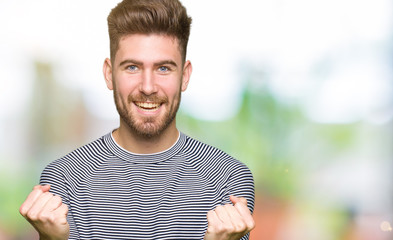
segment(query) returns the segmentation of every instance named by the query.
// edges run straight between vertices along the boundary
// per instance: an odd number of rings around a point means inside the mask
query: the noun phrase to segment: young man
[[[20,212],[37,230],[41,239],[248,239],[248,234],[255,225],[251,214],[254,202],[254,190],[252,174],[246,166],[223,152],[189,137],[177,130],[175,117],[180,103],[181,92],[186,90],[192,70],[191,62],[185,60],[191,21],[179,0],[123,0],[108,16],[111,58],[105,60],[103,70],[107,87],[114,92],[115,103],[120,116],[120,127],[91,143],[80,148],[48,165],[41,175],[40,184],[35,187],[20,208]]]

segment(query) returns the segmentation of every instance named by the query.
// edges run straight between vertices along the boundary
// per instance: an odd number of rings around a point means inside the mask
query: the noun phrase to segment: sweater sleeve
[[[69,212],[68,210],[67,220],[69,224],[70,228],[70,234],[69,239],[79,239],[72,213],[72,210],[68,193],[67,189],[68,183],[67,185],[67,180],[64,174],[64,169],[60,163],[61,159],[59,159],[49,164],[43,171],[40,178],[40,185],[44,185],[48,184],[51,185],[50,191],[52,194],[60,196],[64,204],[68,206]]]

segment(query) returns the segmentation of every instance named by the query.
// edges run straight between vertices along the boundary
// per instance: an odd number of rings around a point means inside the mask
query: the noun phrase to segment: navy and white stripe
[[[54,161],[45,168],[41,176],[40,184],[52,184],[51,192],[60,195],[69,208],[68,221],[70,225],[70,239],[202,239],[207,228],[206,213],[217,206],[229,202],[229,195],[245,197],[248,202],[248,206],[252,212],[254,205],[254,188],[252,175],[249,169],[243,164],[222,151],[193,139],[181,133],[177,142],[168,150],[154,154],[134,154],[127,151],[116,144],[110,133],[97,140],[74,151],[62,158]],[[247,235],[241,239],[249,239]]]

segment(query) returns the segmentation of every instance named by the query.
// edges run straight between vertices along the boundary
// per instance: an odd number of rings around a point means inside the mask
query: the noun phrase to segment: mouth
[[[151,112],[158,110],[161,105],[162,105],[161,103],[147,102],[134,102],[136,106],[140,109],[144,111]]]

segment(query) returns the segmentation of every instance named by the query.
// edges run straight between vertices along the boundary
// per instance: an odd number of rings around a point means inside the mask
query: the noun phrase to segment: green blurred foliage
[[[15,171],[11,169],[4,168],[0,170],[0,240],[1,238],[1,232],[9,236],[15,236],[15,238],[27,234],[32,229],[27,222],[19,213],[19,208],[31,190],[33,185],[37,184],[36,171],[30,171],[35,168],[32,166],[33,162],[25,164],[22,168]]]
[[[198,120],[184,113],[178,114],[178,124],[180,129],[186,133],[221,149],[248,165],[252,171],[256,182],[256,190],[261,193],[287,199],[292,197],[297,191],[299,181],[308,169],[302,164],[308,164],[314,156],[313,152],[320,154],[335,154],[346,149],[353,144],[356,136],[356,125],[328,125],[313,123],[304,116],[299,106],[286,104],[277,100],[267,87],[254,87],[249,84],[244,90],[241,107],[238,113],[230,119],[218,122]],[[315,159],[318,164],[322,160]]]

